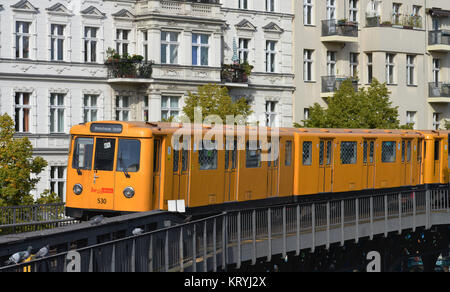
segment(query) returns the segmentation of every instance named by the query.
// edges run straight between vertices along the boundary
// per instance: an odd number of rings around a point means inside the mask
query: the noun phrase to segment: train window
[[[412,152],[411,145],[411,141],[408,141],[407,144],[407,154],[406,152],[407,158],[407,162],[410,162],[411,160],[411,150]]]
[[[77,138],[75,142],[75,149],[74,153],[72,166],[74,169],[87,170],[91,170],[92,166],[92,157],[94,145],[94,139],[92,138]]]
[[[174,143],[173,148],[173,172],[178,172],[179,168],[179,162],[180,154],[179,145],[179,141],[175,140],[172,142]]]
[[[327,141],[327,165],[331,165],[332,161],[332,143],[331,141]]]
[[[356,164],[357,160],[357,142],[341,142],[341,164]]]
[[[422,140],[419,140],[418,143],[417,157],[417,161],[420,162],[422,161]]]
[[[312,142],[308,141],[309,142],[303,142],[303,164],[304,166],[308,166],[312,165]]]
[[[363,163],[366,164],[367,162],[367,158],[368,146],[368,142],[366,141],[364,141],[363,146]]]
[[[131,140],[119,139],[118,161],[117,166],[117,171],[138,172],[140,168],[140,160],[141,144],[139,140]]]
[[[405,141],[402,141],[402,162],[405,162],[406,151],[405,146],[406,146]]]
[[[190,144],[188,139],[187,141],[183,141],[182,158],[182,171],[187,171],[189,167],[189,154]]]
[[[370,144],[369,155],[369,159],[370,163],[373,163],[374,161],[374,150],[375,152],[374,146],[375,146],[373,141],[371,141]]]
[[[217,146],[216,142],[211,142],[214,144],[213,146],[205,147],[206,145],[203,144],[202,150],[199,150],[199,160],[200,170],[213,170],[217,169],[217,158],[218,154],[217,150]]]
[[[396,142],[392,141],[387,141],[389,142],[382,142],[382,162],[385,163],[391,163],[396,161]]]
[[[320,141],[319,154],[319,164],[322,165],[324,164],[324,141]]]
[[[113,171],[114,162],[115,148],[116,139],[108,138],[97,138],[96,141],[95,159],[94,168],[95,170],[106,171]]]
[[[285,166],[291,166],[292,162],[292,141],[286,141],[285,150]]]
[[[434,148],[434,160],[439,160],[440,154],[440,141],[435,141]]]
[[[257,168],[261,167],[261,148],[258,142],[259,141],[248,141],[246,147],[246,167],[249,168]]]

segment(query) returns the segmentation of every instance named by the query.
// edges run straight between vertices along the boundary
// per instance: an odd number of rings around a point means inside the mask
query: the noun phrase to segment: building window
[[[400,11],[401,5],[400,3],[393,3],[392,10],[393,8],[393,14],[392,23],[395,24],[400,24],[400,19],[401,15]]]
[[[57,194],[60,199],[64,201],[65,195],[65,187],[66,181],[65,177],[66,167],[62,166],[51,166],[50,169],[50,191],[53,193]]]
[[[304,108],[304,119],[305,121],[309,119],[309,117],[310,109],[308,108]]]
[[[420,16],[421,12],[421,6],[415,5],[413,5],[412,11],[413,11],[412,15],[415,16]]]
[[[433,73],[432,71],[433,77],[433,81],[437,86],[440,81],[440,59],[433,59]]]
[[[328,20],[336,19],[336,0],[327,0],[326,7],[327,16],[327,20]]]
[[[97,44],[98,40],[97,37],[98,28],[90,27],[85,27],[84,41],[85,43],[84,48],[85,62],[96,62],[97,60]]]
[[[249,47],[250,39],[240,38],[239,41],[239,48],[238,50],[240,63],[244,63],[247,62],[248,64],[249,56]]]
[[[161,112],[162,120],[168,120],[173,117],[174,118],[178,117],[180,110],[179,104],[180,98],[181,97],[167,96],[163,96],[161,102]]]
[[[63,61],[64,59],[64,47],[65,37],[64,35],[65,27],[64,25],[52,24],[51,27],[51,52],[50,57],[52,61]]]
[[[414,85],[415,83],[415,73],[414,75],[415,69],[415,56],[411,55],[407,55],[406,69],[407,73],[407,85]]]
[[[238,0],[240,10],[241,9],[248,9],[248,0]]]
[[[275,101],[266,101],[266,126],[268,127],[272,127],[276,126],[275,124],[275,120],[277,115],[276,110],[277,106],[277,102]]]
[[[350,53],[350,76],[354,78],[358,78],[358,72],[359,58],[359,54],[357,53]]]
[[[276,41],[267,41],[266,44],[266,72],[274,73],[276,69],[275,67],[276,53],[275,48],[276,50]]]
[[[336,74],[336,52],[332,51],[327,51],[327,72],[328,76],[335,76]]]
[[[394,64],[395,54],[388,54],[390,53],[386,54],[386,80],[387,84],[394,84],[395,80],[394,77],[395,62]]]
[[[119,121],[129,121],[130,111],[130,97],[128,96],[117,96],[116,101],[116,120]]]
[[[307,25],[312,25],[313,23],[313,0],[304,0],[304,24]]]
[[[209,64],[209,35],[203,34],[194,34],[196,33],[192,34],[192,65],[197,66],[208,66]]]
[[[31,108],[30,101],[30,93],[15,92],[15,128],[16,132],[30,132],[30,112]]]
[[[65,108],[64,104],[65,94],[54,93],[50,93],[50,133],[64,133],[64,118]]]
[[[367,68],[368,78],[367,80],[369,84],[371,84],[373,79],[373,57],[372,53],[367,53]]]
[[[406,124],[409,125],[413,125],[414,130],[416,127],[416,112],[412,111],[407,111],[406,114]]]
[[[16,24],[16,58],[22,59],[26,59],[30,58],[30,42],[31,34],[30,32],[31,24],[32,23],[28,22],[17,21]]]
[[[266,11],[271,12],[275,12],[275,0],[266,0]]]
[[[148,31],[142,31],[142,35],[143,43],[142,41],[143,47],[143,52],[144,60],[147,61],[148,61]]]
[[[440,121],[441,117],[439,116],[442,114],[438,113],[433,113],[433,129],[435,130],[439,130],[440,126]]]
[[[177,64],[178,62],[178,50],[179,46],[178,39],[179,33],[175,32],[166,32],[162,31],[161,34],[161,63],[166,64]]]
[[[149,122],[149,101],[148,96],[144,96],[144,100],[143,113],[143,121],[148,122]]]
[[[349,0],[349,20],[353,22],[358,22],[358,0]]]
[[[313,81],[313,50],[309,50],[305,49],[304,52],[304,81]]]
[[[120,54],[121,55],[128,55],[129,49],[129,36],[131,31],[129,30],[117,29],[116,32],[116,53]]]
[[[98,114],[99,110],[98,103],[99,96],[97,95],[84,95],[84,108],[83,106],[84,114],[84,121],[85,123],[89,122],[93,122],[98,120]]]

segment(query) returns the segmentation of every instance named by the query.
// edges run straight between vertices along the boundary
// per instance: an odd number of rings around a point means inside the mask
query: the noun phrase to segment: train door
[[[92,201],[90,206],[97,206],[93,209],[97,209],[104,210],[102,209],[114,210],[115,177],[115,156],[117,145],[117,140],[114,138],[96,138],[94,162],[94,169],[91,192],[96,195],[91,196]]]
[[[373,139],[364,139],[363,144],[363,177],[365,189],[373,189],[374,187],[375,169],[375,140]]]
[[[412,163],[411,159],[412,155],[412,140],[408,139],[403,139],[402,142],[402,165],[403,185],[411,185],[413,184],[412,179],[413,175],[412,168]]]
[[[153,179],[152,204],[154,209],[158,209],[158,203],[160,199],[161,179],[161,166],[162,140],[158,138],[155,138],[154,142],[154,146],[153,153],[154,151],[153,160]]]
[[[279,161],[280,151],[279,147],[280,143],[278,140],[278,145],[274,145],[271,143],[269,144],[268,155],[269,160],[267,166],[268,164],[268,175],[267,177],[268,181],[267,186],[268,197],[277,197],[279,194],[279,187],[278,183],[279,179]]]
[[[177,145],[174,145],[173,154],[173,194],[172,198],[176,200],[183,200],[187,203],[187,196],[189,180],[189,172],[190,168],[189,166],[190,162],[189,157],[189,140],[181,142],[177,142]]]
[[[237,148],[238,147],[237,140],[234,140],[234,142],[227,142],[227,149],[225,149],[225,173],[224,196],[224,202],[237,201],[236,184],[237,176],[237,158],[238,153]]]
[[[334,141],[329,139],[320,139],[319,146],[319,192],[332,192],[333,177],[333,151]]]

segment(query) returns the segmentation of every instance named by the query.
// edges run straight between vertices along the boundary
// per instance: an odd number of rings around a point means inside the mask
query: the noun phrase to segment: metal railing
[[[10,233],[18,233],[34,231],[58,227],[64,225],[79,223],[72,218],[65,216],[65,203],[55,203],[55,204],[21,206],[4,207],[0,207],[0,235]]]
[[[25,271],[53,271],[63,272],[73,268],[77,271],[104,272],[216,271],[221,266],[224,270],[228,264],[237,264],[238,270],[244,260],[251,260],[254,265],[258,257],[266,257],[270,261],[272,255],[294,251],[298,254],[303,249],[340,242],[343,244],[345,240],[380,234],[423,226],[428,229],[433,225],[432,214],[444,215],[445,221],[439,224],[450,224],[450,203],[448,189],[416,190],[339,199],[328,201],[303,203],[226,213],[212,217],[124,239],[117,240],[81,249],[51,256],[43,259],[8,267],[0,268],[0,272]]]
[[[430,82],[429,85],[429,97],[450,97],[450,84],[446,83],[438,82]]]
[[[344,21],[332,19],[330,20],[323,20],[322,23],[322,35],[323,37],[328,36],[339,36],[358,37],[358,24],[353,22]]]
[[[107,62],[106,65],[108,69],[108,79],[122,78],[126,78],[137,79],[135,78],[144,79],[148,79],[152,77],[152,65],[155,64],[151,61],[148,62],[144,61],[136,61],[125,59],[114,59]]]
[[[450,45],[450,31],[444,30],[436,30],[434,31],[430,31],[429,34],[428,45]]]
[[[352,77],[348,76],[323,76],[321,77],[322,81],[322,93],[325,93],[334,92],[338,90],[343,82],[346,80],[350,79],[355,90],[356,91],[358,91],[358,80]]]

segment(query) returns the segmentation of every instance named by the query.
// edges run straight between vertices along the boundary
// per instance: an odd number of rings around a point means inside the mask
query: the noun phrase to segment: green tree
[[[310,107],[309,119],[304,121],[304,127],[311,128],[352,128],[381,129],[396,129],[400,128],[400,123],[398,117],[398,107],[393,107],[390,98],[390,93],[387,88],[386,84],[378,82],[375,78],[367,89],[363,88],[356,92],[350,79],[343,82],[338,90],[334,94],[334,96],[327,99],[328,104],[328,108],[323,108],[317,103]],[[412,125],[406,125],[401,128],[410,128]]]
[[[203,119],[211,115],[216,115],[220,117],[225,124],[226,120],[226,116],[232,116],[236,117],[241,116],[246,122],[248,116],[252,114],[251,107],[245,98],[241,98],[237,101],[233,101],[229,94],[228,89],[225,87],[220,86],[216,84],[208,84],[203,86],[198,86],[198,93],[196,94],[189,92],[185,102],[185,107],[183,108],[183,112],[188,119],[192,122],[194,121],[195,109],[199,107],[202,109],[202,115]]]
[[[0,117],[0,206],[28,205],[33,203],[33,196],[30,194],[35,188],[40,179],[38,175],[47,165],[46,161],[40,157],[33,158],[33,151],[31,143],[28,138],[14,138],[15,130],[14,121],[6,113]]]

